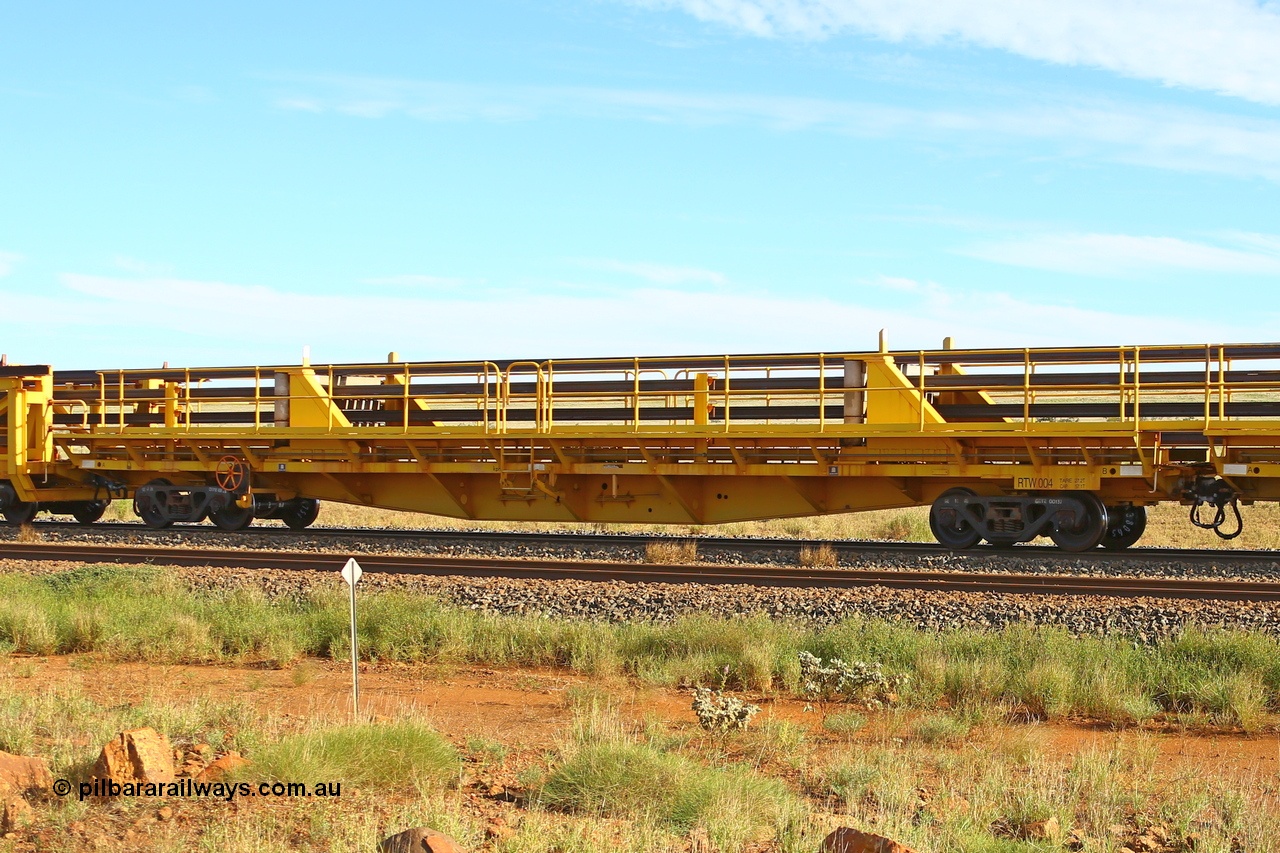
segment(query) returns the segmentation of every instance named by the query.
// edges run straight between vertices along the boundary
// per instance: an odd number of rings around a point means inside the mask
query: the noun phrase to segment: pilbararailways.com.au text
[[[310,785],[300,782],[265,781],[260,783],[202,782],[186,779],[166,783],[144,782],[117,783],[110,780],[95,779],[91,781],[78,783],[75,789],[80,800],[102,797],[175,798],[215,798],[231,801],[238,797],[341,797],[341,782],[323,781]],[[66,780],[58,779],[54,786],[55,793],[64,796],[71,793],[72,785]]]

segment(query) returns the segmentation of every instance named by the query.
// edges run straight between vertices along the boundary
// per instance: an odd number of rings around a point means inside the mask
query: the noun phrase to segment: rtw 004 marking
[[[1092,487],[1088,477],[1080,475],[1061,475],[1053,477],[1015,477],[1014,482],[1014,488],[1018,490],[1087,490]]]

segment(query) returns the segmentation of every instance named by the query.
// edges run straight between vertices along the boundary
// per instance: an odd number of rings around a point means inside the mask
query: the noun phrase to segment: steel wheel
[[[1093,549],[1101,542],[1108,529],[1108,516],[1107,509],[1096,495],[1090,492],[1070,492],[1067,496],[1077,499],[1085,506],[1085,517],[1078,520],[1073,527],[1061,529],[1055,527],[1050,533],[1050,538],[1062,551],[1081,552]]]
[[[255,509],[251,502],[249,508],[243,508],[233,503],[220,510],[211,511],[208,518],[220,529],[228,531],[239,531],[248,527],[255,520]]]
[[[284,511],[280,517],[288,527],[294,530],[303,530],[312,524],[318,516],[319,510],[319,504],[318,500],[303,498],[295,498],[287,503]]]
[[[19,501],[14,503],[7,509],[3,513],[5,520],[10,524],[16,526],[29,523],[32,521],[39,510],[39,504],[35,502],[25,502]]]
[[[976,544],[981,537],[980,533],[953,508],[938,506],[944,498],[961,498],[970,497],[974,494],[970,489],[958,487],[946,490],[930,508],[929,523],[931,531],[940,544],[953,549],[966,549]]]
[[[168,528],[172,522],[156,504],[152,498],[146,498],[140,502],[135,496],[134,505],[134,511],[149,528],[156,529]],[[172,485],[170,481],[164,478],[158,478],[150,481],[145,485],[152,486],[168,486]]]
[[[1144,533],[1147,521],[1146,507],[1130,505],[1107,508],[1108,523],[1106,532],[1102,538],[1101,545],[1109,550],[1122,550],[1130,547],[1138,541]]]
[[[86,501],[77,503],[71,514],[77,522],[83,525],[90,525],[101,519],[109,505],[110,501]]]

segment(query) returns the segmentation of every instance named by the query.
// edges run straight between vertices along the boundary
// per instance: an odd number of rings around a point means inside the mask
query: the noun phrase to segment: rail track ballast
[[[928,505],[933,533],[947,547],[1014,543],[1045,535],[1067,551],[1129,547],[1143,534],[1147,506],[1168,500],[1188,506],[1191,522],[1229,538],[1241,529],[1240,504],[1280,500],[1280,343],[960,350],[947,343],[933,350],[795,354],[408,363],[392,354],[387,363],[60,371],[37,365],[0,366],[0,511],[10,523],[24,523],[42,510],[93,523],[112,499],[131,498],[139,516],[151,527],[208,519],[228,530],[271,516],[299,529],[314,521],[320,499],[473,519],[704,524]]]

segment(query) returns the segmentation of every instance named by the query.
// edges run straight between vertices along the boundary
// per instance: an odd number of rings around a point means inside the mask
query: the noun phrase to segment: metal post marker
[[[352,703],[353,721],[359,722],[358,703],[359,699],[358,678],[358,655],[357,632],[356,597],[355,591],[356,586],[363,573],[361,567],[354,558],[349,558],[341,571],[341,576],[348,585],[350,590],[350,635],[352,678]]]

